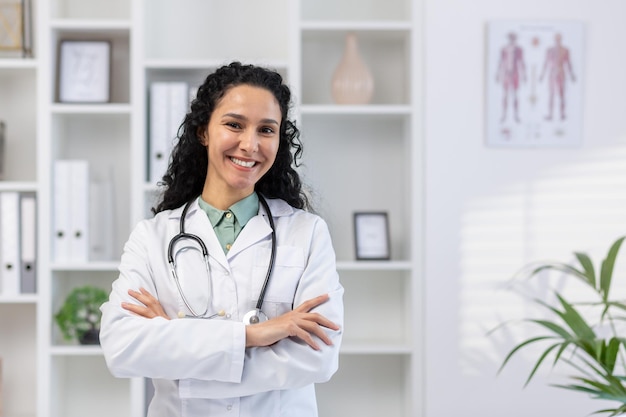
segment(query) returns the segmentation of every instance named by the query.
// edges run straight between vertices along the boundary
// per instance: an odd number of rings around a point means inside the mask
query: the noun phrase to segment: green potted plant
[[[100,288],[88,285],[80,287],[74,288],[67,297],[59,310],[54,317],[62,333],[64,339],[69,340],[77,339],[82,344],[99,344],[99,333],[101,316],[100,307],[108,298],[107,292]]]
[[[605,258],[597,268],[586,253],[575,252],[576,263],[572,265],[558,262],[547,262],[528,265],[520,272],[521,277],[537,279],[545,275],[539,273],[549,270],[562,271],[565,280],[577,280],[588,294],[587,298],[582,301],[578,292],[575,301],[568,300],[564,294],[570,283],[564,282],[560,290],[554,290],[554,303],[531,296],[531,300],[547,312],[547,317],[527,318],[521,321],[541,330],[541,333],[520,342],[506,355],[498,372],[502,370],[514,355],[531,345],[544,344],[525,383],[527,385],[544,362],[550,360],[553,366],[564,364],[572,373],[565,378],[569,382],[562,384],[553,384],[557,387],[585,394],[595,398],[617,403],[613,408],[605,408],[598,410],[596,414],[605,413],[611,416],[626,414],[626,334],[620,332],[620,325],[626,321],[626,302],[614,298],[610,288],[614,284],[613,273],[617,255],[625,237],[621,237],[612,244]],[[521,281],[514,279],[517,283],[528,283],[527,278]]]

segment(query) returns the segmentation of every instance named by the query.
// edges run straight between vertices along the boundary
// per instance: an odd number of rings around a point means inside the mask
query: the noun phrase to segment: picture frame
[[[391,258],[388,219],[388,212],[356,212],[353,214],[355,253],[357,260],[388,260]]]
[[[487,53],[485,77],[486,95],[485,129],[486,145],[493,148],[579,148],[583,141],[582,123],[584,116],[585,23],[580,21],[558,20],[494,20],[487,23]]]
[[[111,42],[107,40],[61,40],[59,45],[58,62],[58,101],[62,103],[106,103],[110,101],[111,69]]]
[[[12,57],[14,52],[21,52],[23,58],[28,58],[32,57],[32,19],[31,0],[7,0],[0,3],[0,52],[2,57]]]

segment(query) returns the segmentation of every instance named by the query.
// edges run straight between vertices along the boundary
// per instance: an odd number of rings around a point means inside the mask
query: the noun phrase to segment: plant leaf
[[[532,370],[527,379],[524,385],[524,387],[528,385],[544,360],[555,348],[561,346],[562,344],[563,343],[559,343],[551,346],[542,353]]]
[[[607,257],[603,261],[601,266],[600,283],[600,290],[602,294],[605,301],[608,300],[612,278],[613,270],[616,258],[622,243],[626,237],[622,237],[615,241],[609,250]]]
[[[539,337],[531,338],[519,344],[512,349],[506,356],[497,373],[500,373],[505,366],[508,362],[514,355],[517,352],[522,348],[531,344],[539,341],[553,339],[553,337],[549,336],[541,336]]]
[[[595,333],[591,327],[571,304],[564,299],[558,292],[556,295],[564,309],[564,312],[560,314],[562,318],[583,344],[576,343],[582,347],[586,346],[585,342],[595,341],[596,337]]]
[[[584,276],[587,278],[587,282],[592,288],[596,288],[596,278],[593,264],[589,256],[585,253],[575,252],[575,255],[582,267],[584,272]]]

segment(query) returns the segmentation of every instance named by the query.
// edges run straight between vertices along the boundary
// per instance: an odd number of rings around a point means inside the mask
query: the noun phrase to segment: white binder
[[[71,161],[63,160],[54,160],[53,185],[53,193],[52,197],[53,201],[53,230],[52,239],[53,259],[59,263],[67,262],[71,259],[70,248],[70,207],[71,203],[70,198],[70,191],[69,187],[71,175]]]
[[[172,148],[177,142],[178,131],[187,113],[189,105],[189,87],[187,83],[183,82],[171,82],[169,85],[169,126],[168,128],[170,132],[170,148],[168,154],[168,158]]]
[[[19,193],[16,191],[7,191],[0,193],[0,281],[1,279],[0,289],[1,293],[6,296],[14,296],[19,294],[19,279],[20,261],[19,244],[20,240],[19,233]]]
[[[187,112],[189,104],[189,88],[186,82],[154,82],[150,85],[149,106],[149,158],[148,162],[149,170],[149,181],[154,184],[158,183],[166,172],[172,148],[176,140],[179,127],[182,123]]]
[[[170,150],[168,139],[171,141],[169,129],[168,105],[169,91],[169,84],[165,82],[155,82],[150,85],[149,106],[149,181],[153,184],[159,182],[166,171]]]
[[[21,248],[20,277],[20,293],[36,293],[36,244],[37,240],[36,213],[36,197],[34,193],[21,193],[20,198],[20,226]]]
[[[54,164],[54,185],[53,206],[54,230],[53,243],[54,261],[61,263],[87,262],[89,257],[89,166],[86,160],[57,160]]]
[[[83,160],[75,160],[71,162],[70,201],[70,205],[68,214],[70,217],[70,262],[88,262],[89,260],[89,189],[89,166],[87,161]]]

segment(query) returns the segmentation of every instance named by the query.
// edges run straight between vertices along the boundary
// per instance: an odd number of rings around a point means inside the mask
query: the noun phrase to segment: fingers
[[[120,305],[125,309],[143,317],[147,318],[162,317],[168,319],[170,319],[164,311],[159,301],[143,288],[139,288],[139,292],[132,289],[128,289],[128,294],[144,305],[140,305],[124,302]]]
[[[292,311],[303,312],[308,312],[312,309],[324,303],[329,300],[329,296],[328,294],[324,294],[308,300],[304,302],[299,306]]]

